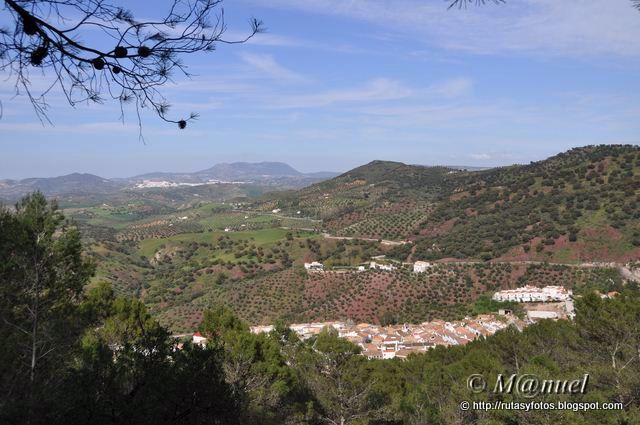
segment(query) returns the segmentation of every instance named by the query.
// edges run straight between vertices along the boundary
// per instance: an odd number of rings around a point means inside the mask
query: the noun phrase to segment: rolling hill
[[[308,215],[323,219],[326,230],[338,236],[408,240],[414,243],[397,249],[396,256],[400,259],[526,259],[566,261],[611,260],[629,260],[640,256],[640,151],[637,145],[603,145],[578,148],[538,162],[471,172],[442,167],[424,167],[384,161],[375,161],[334,178],[295,192],[281,194],[263,203],[264,208],[278,207],[287,210],[300,210]]]

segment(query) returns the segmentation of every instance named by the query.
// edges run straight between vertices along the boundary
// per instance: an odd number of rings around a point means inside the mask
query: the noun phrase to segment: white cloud
[[[473,81],[468,78],[454,78],[432,86],[429,91],[433,94],[448,98],[454,98],[468,95],[471,93],[473,86]]]
[[[491,155],[484,153],[477,153],[473,154],[469,154],[470,158],[477,160],[486,160],[491,159]]]
[[[493,160],[507,160],[515,158],[513,154],[509,152],[492,152],[488,153],[474,153],[469,155],[469,158],[480,161]]]
[[[418,34],[429,44],[441,47],[478,53],[513,52],[533,52],[546,55],[592,56],[612,55],[640,57],[640,15],[632,8],[630,0],[531,0],[511,1],[500,7],[489,5],[458,10],[448,10],[445,1],[401,0],[390,2],[370,0],[304,0],[271,0],[269,5],[293,8],[313,13],[333,14],[371,22],[386,28],[392,33]]]
[[[309,80],[302,75],[286,68],[277,62],[271,55],[265,54],[240,53],[239,56],[244,62],[252,66],[261,72],[275,79],[291,82],[305,82]]]
[[[298,108],[323,107],[341,103],[366,102],[392,100],[406,98],[412,96],[415,92],[410,88],[397,81],[383,78],[379,78],[371,80],[363,85],[353,88],[331,90],[320,93],[314,94],[283,96],[275,99],[272,106],[279,108]]]

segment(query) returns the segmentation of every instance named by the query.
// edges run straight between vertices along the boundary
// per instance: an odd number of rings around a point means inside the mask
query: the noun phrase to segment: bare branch
[[[449,9],[455,7],[462,8],[466,8],[467,6],[475,4],[477,6],[483,5],[487,3],[501,4],[506,3],[506,0],[445,0],[451,2]]]
[[[80,102],[101,103],[109,99],[119,102],[123,112],[123,105],[135,99],[136,108],[149,108],[163,120],[176,124],[183,130],[189,121],[197,120],[197,114],[191,113],[187,118],[177,119],[168,117],[169,105],[159,89],[170,80],[175,72],[189,76],[181,57],[186,54],[214,51],[217,43],[233,44],[245,42],[263,30],[263,23],[255,18],[250,21],[250,31],[245,38],[238,40],[227,40],[222,37],[226,29],[221,0],[172,0],[169,10],[163,18],[154,21],[138,22],[130,12],[101,0],[5,0],[4,12],[12,18],[13,28],[0,29],[0,71],[6,71],[15,81],[16,95],[26,94],[41,121],[48,121],[46,95],[55,87],[60,88],[71,107]],[[54,73],[53,83],[39,94],[33,94],[31,73],[37,71],[46,78],[48,73]],[[98,28],[105,37],[98,46],[79,41],[87,30]]]

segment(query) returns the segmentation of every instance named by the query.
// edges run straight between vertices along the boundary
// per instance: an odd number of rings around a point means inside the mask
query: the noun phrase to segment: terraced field
[[[365,218],[353,224],[338,230],[335,235],[339,236],[358,237],[397,240],[402,239],[418,231],[419,227],[427,220],[428,214],[426,210],[419,211],[395,212],[382,213]]]
[[[278,319],[294,322],[341,320],[379,323],[384,316],[390,314],[400,322],[418,323],[436,318],[451,320],[470,314],[475,301],[482,295],[496,290],[512,288],[526,284],[538,286],[563,285],[580,292],[595,289],[606,291],[621,287],[622,279],[616,269],[584,268],[550,265],[498,264],[481,263],[477,264],[441,264],[422,274],[415,274],[407,270],[387,271],[307,273],[298,267],[231,284],[219,286],[187,305],[171,307],[158,312],[160,319],[179,330],[188,330],[189,321],[209,304],[224,303],[250,323],[272,323]]]

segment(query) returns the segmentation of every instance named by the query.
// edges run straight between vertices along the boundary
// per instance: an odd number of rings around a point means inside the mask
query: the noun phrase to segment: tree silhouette
[[[460,8],[465,8],[469,5],[483,5],[487,3],[493,3],[497,4],[506,3],[506,0],[452,0],[450,5],[449,8],[457,7]]]
[[[450,2],[449,8],[457,7],[460,8],[465,8],[470,5],[474,5],[474,4],[479,6],[488,3],[502,4],[506,3],[506,0],[445,0]],[[640,0],[631,0],[631,1],[636,9],[640,10]]]
[[[56,87],[60,89],[72,107],[81,102],[96,103],[112,100],[119,102],[124,118],[124,103],[135,103],[139,126],[141,124],[140,109],[150,108],[164,121],[176,124],[183,130],[188,122],[197,118],[196,112],[180,120],[168,117],[169,104],[159,90],[177,72],[189,76],[182,61],[183,56],[190,53],[213,51],[218,43],[232,44],[245,42],[263,29],[262,22],[252,17],[250,23],[250,31],[245,39],[233,41],[222,38],[226,28],[221,0],[173,0],[165,16],[157,20],[137,21],[130,11],[103,0],[4,0],[5,7],[0,12],[10,17],[10,27],[0,29],[0,71],[7,72],[15,84],[16,93],[27,96],[41,121],[49,121],[47,114],[49,107],[45,97]],[[44,90],[36,90],[32,84],[32,76],[38,73],[49,78]],[[81,39],[90,37],[97,40],[96,33],[101,39],[92,44]]]

